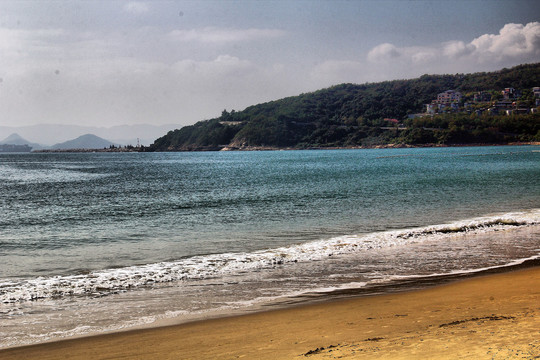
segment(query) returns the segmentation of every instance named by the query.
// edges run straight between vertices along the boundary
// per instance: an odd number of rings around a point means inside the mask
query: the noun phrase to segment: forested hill
[[[317,91],[249,107],[242,111],[224,111],[219,118],[204,121],[173,131],[158,139],[149,147],[151,151],[216,150],[224,148],[240,149],[265,147],[272,148],[290,148],[372,146],[392,143],[413,145],[426,143],[445,144],[488,143],[500,143],[518,141],[540,141],[540,122],[538,114],[516,115],[496,115],[481,111],[481,104],[471,108],[430,116],[408,119],[409,115],[424,112],[426,104],[437,98],[437,94],[450,89],[460,91],[463,96],[460,106],[473,99],[475,93],[482,91],[488,94],[489,101],[502,99],[501,90],[511,87],[519,91],[519,98],[514,98],[515,102],[527,107],[536,106],[532,87],[540,86],[540,63],[524,65],[489,73],[445,75],[424,75],[417,79],[390,81],[360,85],[344,84]],[[384,118],[397,119],[390,122]]]

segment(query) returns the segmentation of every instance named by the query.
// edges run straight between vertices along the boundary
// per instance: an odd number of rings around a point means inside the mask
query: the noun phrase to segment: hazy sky
[[[361,83],[415,77],[423,74],[489,71],[524,63],[540,62],[540,0],[474,1],[334,1],[39,1],[0,1],[0,126],[19,126],[47,123],[104,126],[141,123],[185,125],[220,115],[223,109],[241,110],[250,105],[315,90],[344,82]]]

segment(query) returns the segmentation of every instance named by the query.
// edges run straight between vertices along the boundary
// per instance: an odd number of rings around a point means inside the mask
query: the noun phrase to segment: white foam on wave
[[[524,212],[518,212],[459,221],[449,224],[436,225],[419,228],[335,237],[331,239],[314,241],[296,245],[245,253],[227,253],[193,257],[171,262],[167,262],[96,271],[89,274],[35,278],[31,279],[15,279],[0,281],[0,302],[9,303],[46,298],[59,298],[67,296],[101,296],[123,291],[165,283],[216,278],[273,268],[282,265],[291,265],[301,262],[321,261],[331,257],[397,246],[403,246],[428,240],[436,240],[469,233],[481,233],[515,227],[540,224],[540,208]]]
[[[116,324],[111,324],[106,326],[86,325],[79,325],[70,329],[37,333],[32,334],[27,332],[15,333],[4,333],[0,332],[0,349],[12,347],[16,347],[46,342],[52,340],[57,341],[61,339],[68,339],[95,334],[111,333],[144,327],[154,323],[160,320],[183,315],[183,312],[171,312],[158,316],[144,316],[131,320],[126,321]]]
[[[465,275],[483,272],[492,270],[505,268],[517,266],[522,264],[528,261],[540,259],[540,253],[539,255],[535,255],[525,258],[517,259],[504,264],[489,266],[490,267],[475,268],[455,270],[443,273],[435,273],[424,275],[392,275],[378,281],[381,282],[388,282],[397,280],[416,279],[420,278],[423,279],[437,277],[449,276],[458,275]]]

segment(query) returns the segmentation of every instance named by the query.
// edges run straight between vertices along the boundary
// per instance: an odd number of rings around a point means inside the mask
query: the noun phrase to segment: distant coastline
[[[126,153],[141,152],[145,152],[147,147],[141,146],[139,147],[116,147],[96,149],[45,149],[33,151],[31,152],[35,153]]]
[[[386,144],[367,146],[332,146],[308,147],[304,148],[292,147],[253,146],[238,147],[224,146],[201,147],[185,149],[162,151],[165,152],[197,152],[240,151],[268,151],[303,150],[330,150],[365,149],[387,149],[410,148],[431,148],[454,147],[470,147],[493,146],[529,146],[540,145],[540,142],[514,142],[510,143],[493,143],[449,144],[419,144],[415,145],[405,144]],[[119,147],[115,148],[91,149],[47,149],[31,151],[34,153],[120,153],[149,152],[148,147],[132,147],[130,148]]]
[[[430,148],[453,147],[470,147],[493,146],[523,146],[540,145],[540,142],[514,142],[512,143],[493,143],[449,144],[418,144],[414,145],[408,144],[386,144],[366,146],[365,145],[359,146],[354,146],[332,147],[333,146],[323,147],[292,148],[269,147],[263,146],[259,147],[255,146],[249,146],[241,148],[231,147],[226,146],[216,151],[268,151],[291,150],[333,150],[356,149],[387,149],[410,148]],[[179,150],[182,151],[206,151],[202,149],[200,150]]]
[[[28,145],[5,144],[4,144],[0,144],[0,153],[24,153],[31,152],[32,148]]]

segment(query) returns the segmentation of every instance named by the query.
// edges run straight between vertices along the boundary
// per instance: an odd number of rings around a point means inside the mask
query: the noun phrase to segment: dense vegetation
[[[389,81],[362,85],[344,84],[313,92],[249,107],[242,111],[224,111],[219,118],[199,122],[168,133],[155,141],[149,150],[158,151],[199,150],[217,150],[225,147],[236,148],[259,147],[296,148],[323,147],[369,146],[387,144],[446,144],[501,143],[520,141],[540,141],[540,118],[538,114],[513,115],[491,115],[471,113],[456,113],[408,119],[408,115],[422,112],[425,104],[430,103],[439,93],[449,89],[459,90],[464,96],[464,101],[470,101],[476,91],[489,91],[495,100],[501,96],[501,90],[509,86],[523,91],[518,101],[527,106],[534,106],[534,96],[530,88],[540,85],[540,63],[519,66],[509,69],[488,73],[445,75],[424,75],[417,79]],[[384,118],[395,118],[401,121],[400,127],[388,122]]]

